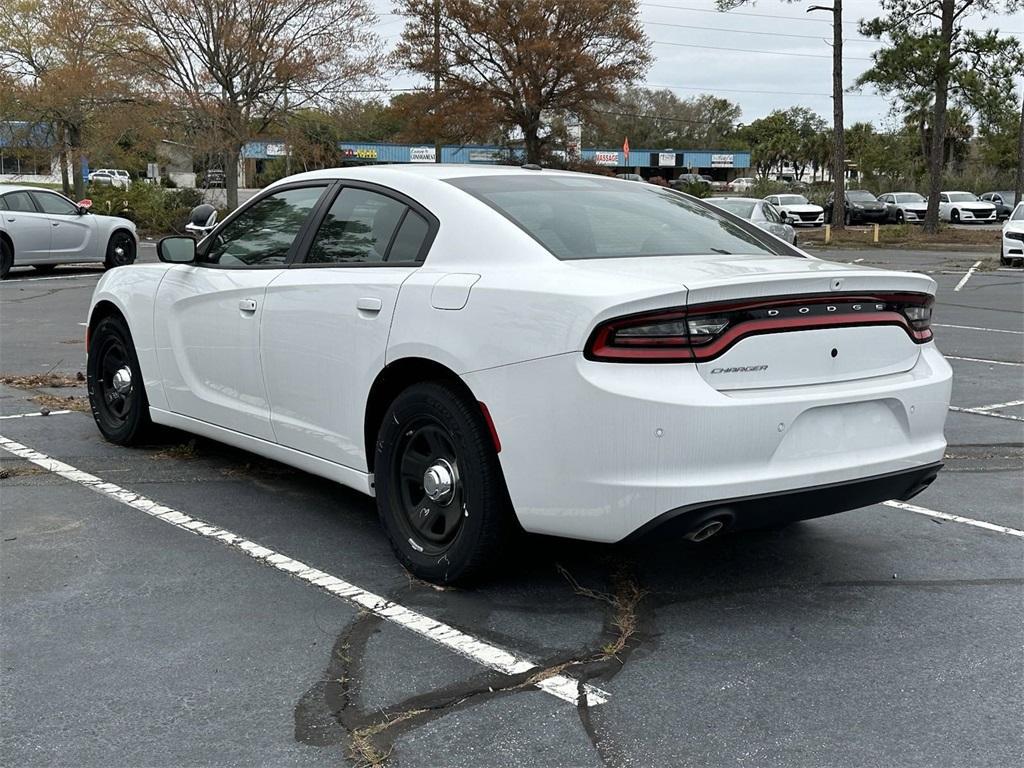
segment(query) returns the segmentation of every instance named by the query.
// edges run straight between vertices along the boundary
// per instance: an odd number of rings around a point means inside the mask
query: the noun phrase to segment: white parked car
[[[135,224],[124,218],[89,214],[91,202],[86,200],[76,203],[54,191],[28,186],[0,185],[0,279],[5,279],[13,266],[33,266],[37,271],[48,272],[58,264],[101,262],[108,268],[134,263],[137,252],[138,242]]]
[[[748,191],[755,185],[755,179],[751,177],[739,177],[728,183],[727,186],[728,190],[733,191]]]
[[[775,207],[779,212],[784,222],[794,226],[822,226],[824,222],[824,209],[820,206],[811,204],[805,196],[797,194],[779,194],[769,196],[764,199]]]
[[[796,234],[794,228],[783,219],[779,211],[768,201],[754,198],[732,197],[707,197],[708,202],[754,224],[790,244],[796,245]]]
[[[908,192],[896,192],[894,193],[886,193],[878,196],[877,200],[886,206],[887,219],[898,224],[911,223],[923,223],[927,212],[927,199],[918,193]]]
[[[1000,262],[1003,266],[1010,265],[1015,261],[1024,262],[1024,202],[1020,202],[1014,209],[1009,218],[1003,225],[1002,232]]]
[[[400,561],[419,577],[442,582],[464,581],[498,562],[518,530],[612,543],[669,523],[695,541],[729,528],[742,529],[825,515],[890,499],[908,499],[932,482],[942,462],[952,372],[932,341],[930,318],[936,283],[926,275],[820,261],[699,199],[652,185],[558,171],[492,167],[394,166],[317,170],[278,181],[226,217],[205,239],[165,238],[157,248],[162,262],[112,271],[99,280],[89,310],[87,378],[93,414],[103,436],[120,444],[138,443],[152,423],[170,425],[270,457],[375,496],[381,522]]]
[[[940,193],[939,204],[939,218],[952,223],[969,222],[997,222],[996,207],[991,203],[982,201],[974,193],[959,191],[949,191]]]
[[[131,175],[127,170],[121,169],[98,169],[89,174],[89,182],[97,184],[106,184],[120,188],[127,188],[131,183]]]

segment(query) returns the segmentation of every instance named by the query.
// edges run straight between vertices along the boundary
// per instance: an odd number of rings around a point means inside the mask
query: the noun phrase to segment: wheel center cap
[[[126,395],[132,390],[132,382],[131,371],[127,366],[123,366],[116,371],[113,377],[112,382],[113,389],[120,395]]]
[[[450,463],[444,459],[439,459],[425,471],[423,479],[423,487],[426,495],[431,501],[442,504],[448,503],[453,498],[455,480],[454,471]]]

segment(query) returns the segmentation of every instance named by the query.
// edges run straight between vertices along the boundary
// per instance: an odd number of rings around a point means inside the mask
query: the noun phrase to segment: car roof
[[[561,175],[594,177],[593,175],[552,169],[534,170],[515,166],[487,165],[474,166],[454,164],[425,163],[421,165],[402,164],[349,167],[337,167],[306,172],[285,178],[275,184],[297,181],[323,179],[347,179],[383,182],[395,178],[444,180],[457,178],[480,177],[499,175]],[[615,177],[597,177],[613,179]]]
[[[4,184],[0,184],[0,194],[17,191],[36,192],[52,192],[64,196],[60,191],[37,186],[10,184],[2,183]]]
[[[705,201],[712,203],[717,200],[725,200],[756,203],[766,202],[764,199],[747,197],[725,196],[715,196],[713,197],[705,198]]]

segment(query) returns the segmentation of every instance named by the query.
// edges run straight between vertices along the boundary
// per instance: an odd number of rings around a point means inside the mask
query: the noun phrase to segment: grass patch
[[[854,226],[840,231],[832,230],[829,247],[903,247],[917,249],[938,249],[961,248],[998,251],[1002,232],[997,229],[963,229],[944,226],[935,234],[926,234],[920,225],[882,225],[879,229],[879,243],[873,242],[873,227]],[[801,229],[798,238],[801,245],[824,245],[824,228],[811,230]]]

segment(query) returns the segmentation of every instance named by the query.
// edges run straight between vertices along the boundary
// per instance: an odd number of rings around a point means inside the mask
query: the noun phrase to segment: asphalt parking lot
[[[408,577],[391,555],[370,500],[317,478],[221,445],[175,432],[149,448],[128,450],[103,442],[85,406],[83,322],[98,268],[63,268],[46,277],[19,268],[0,287],[0,413],[2,636],[0,763],[15,766],[314,766],[323,765],[603,767],[824,766],[1019,766],[1024,760],[1024,556],[1024,271],[1001,269],[992,254],[872,250],[828,252],[836,260],[928,272],[940,285],[933,330],[955,373],[945,469],[934,485],[907,505],[880,505],[766,532],[733,535],[701,545],[659,538],[617,548],[526,538],[504,577],[472,591],[436,588]],[[145,244],[141,260],[155,260],[153,244]]]

